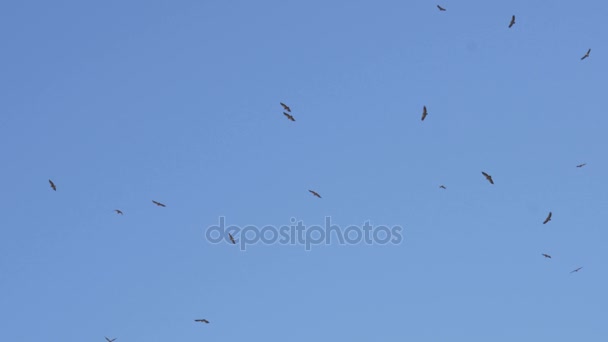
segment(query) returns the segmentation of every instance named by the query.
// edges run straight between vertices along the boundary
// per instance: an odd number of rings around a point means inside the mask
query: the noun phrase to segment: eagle
[[[282,113],[288,118],[286,119],[288,119],[292,121],[295,121],[294,117],[291,115],[285,112]]]
[[[493,180],[491,175],[487,174],[487,173],[482,171],[482,173],[488,181],[492,184],[494,184]]]
[[[118,214],[123,215],[123,212],[121,210],[115,209],[117,210],[113,210]]]
[[[423,106],[423,109],[421,121],[422,120],[423,122],[426,117],[428,115],[426,106]]]
[[[583,268],[584,267],[580,267],[570,272],[571,273],[577,272]]]
[[[446,188],[444,185],[440,185],[439,188],[443,189],[447,189]]]
[[[580,168],[581,168],[587,164],[585,163],[581,164],[580,164],[575,167]]]
[[[588,50],[585,55],[580,59],[583,60],[588,57],[589,57],[589,56],[591,49],[588,49]]]
[[[551,256],[547,254],[543,253],[542,256],[544,256],[546,258],[551,258]]]
[[[437,8],[441,11],[445,11],[447,10],[439,5],[437,5]]]
[[[321,196],[316,192],[312,190],[309,190],[310,194],[311,193],[315,196],[319,198],[321,198]]]
[[[166,205],[162,203],[152,200],[152,202],[158,206],[162,207],[166,207]]]
[[[511,28],[515,23],[515,15],[513,15],[511,19],[510,23],[508,27]]]
[[[116,338],[112,339],[110,339],[104,336],[107,342],[114,342],[112,341],[116,340]]]
[[[196,319],[195,322],[199,322],[208,324],[210,322],[206,319]]]
[[[291,112],[290,107],[285,104],[281,102],[280,104],[284,109],[285,110],[288,112]]]
[[[549,222],[550,220],[551,222],[552,212],[549,212],[548,216],[547,217],[544,221],[543,224],[545,224]]]
[[[56,191],[56,187],[54,183],[49,179],[49,181],[51,188],[55,191]]]
[[[236,244],[236,242],[233,236],[229,233],[228,236],[229,234],[230,241],[233,243],[231,244]]]

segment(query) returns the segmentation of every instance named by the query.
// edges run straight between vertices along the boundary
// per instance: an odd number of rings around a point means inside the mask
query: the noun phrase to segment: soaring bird
[[[441,11],[445,11],[447,10],[439,5],[437,5],[438,9]]]
[[[112,341],[116,340],[116,338],[112,339],[110,339],[104,336],[107,342],[114,342]]]
[[[56,191],[56,187],[54,183],[49,179],[49,181],[51,188],[55,191]]]
[[[551,222],[552,212],[549,212],[548,216],[547,217],[544,221],[543,224],[545,224],[549,222],[550,220]]]
[[[509,27],[510,29],[515,23],[515,15],[513,15],[510,22]]]
[[[117,210],[113,210],[118,214],[123,215],[123,212],[121,210],[115,209]]]
[[[589,57],[589,56],[591,49],[588,49],[588,50],[585,55],[580,59],[583,60],[588,57]]]
[[[229,234],[229,238],[232,243],[232,244],[236,244],[236,242],[233,236],[229,233],[228,236]]]
[[[547,254],[543,253],[542,255],[546,258],[551,258],[551,256]]]
[[[165,207],[166,207],[166,205],[156,201],[152,200],[152,202],[158,206]]]
[[[587,164],[585,163],[581,164],[580,164],[575,167],[580,168],[581,168]]]
[[[196,319],[195,322],[199,322],[208,324],[210,322],[206,319]]]
[[[319,198],[321,198],[321,196],[316,192],[312,190],[309,190],[310,194],[311,193],[315,196]]]
[[[290,120],[293,121],[295,121],[294,117],[291,115],[285,112],[282,113]]]
[[[580,267],[570,272],[571,273],[577,272],[583,268],[584,267]]]
[[[445,189],[447,188],[443,185],[438,186],[443,189]]]
[[[488,181],[492,184],[494,184],[492,177],[492,176],[482,171],[482,173]]]
[[[285,110],[288,112],[291,112],[290,107],[285,104],[281,102],[280,104],[284,109]]]
[[[426,106],[423,106],[423,111],[421,120],[422,120],[423,122],[426,117],[428,115]]]

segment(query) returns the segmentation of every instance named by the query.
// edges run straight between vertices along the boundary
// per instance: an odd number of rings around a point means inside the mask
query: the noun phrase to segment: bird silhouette
[[[285,104],[281,102],[280,104],[284,109],[285,110],[288,112],[291,112],[290,107]]]
[[[447,188],[443,185],[438,186],[443,189],[445,189]]]
[[[426,106],[423,106],[423,109],[422,116],[421,120],[424,121],[424,120],[428,114]]]
[[[123,215],[123,212],[121,210],[115,209],[117,210],[113,210],[118,214]]]
[[[580,164],[575,167],[580,168],[581,168],[585,166],[587,164],[585,163],[581,164]]]
[[[288,118],[286,119],[288,119],[292,121],[295,121],[294,117],[291,115],[285,112],[282,113]]]
[[[56,191],[56,187],[54,183],[49,179],[49,181],[51,188],[55,191]]]
[[[508,27],[511,28],[515,23],[515,15],[513,15],[511,19],[510,23]]]
[[[208,324],[210,322],[206,319],[196,319],[195,322],[199,322]]]
[[[166,205],[162,203],[152,200],[152,202],[158,206],[162,207],[166,207]]]
[[[546,258],[551,258],[551,256],[547,254],[543,253],[542,255]]]
[[[105,336],[106,341],[109,342],[114,342],[112,341],[116,340],[116,338],[112,339],[110,339],[106,337]]]
[[[309,190],[310,194],[311,193],[315,196],[319,198],[321,198],[321,196],[316,192],[312,190]]]
[[[232,244],[236,244],[236,242],[233,236],[231,236],[233,235],[229,233],[228,236],[229,234],[229,238]]]
[[[576,269],[570,272],[570,273],[574,273],[577,272],[583,268],[584,267],[580,267]]]
[[[585,55],[580,59],[583,60],[589,57],[589,56],[591,49],[588,49],[588,50]]]
[[[493,180],[491,175],[487,174],[487,173],[482,171],[482,173],[488,181],[492,184],[494,184]]]
[[[441,11],[445,11],[447,10],[439,5],[437,5],[438,9]]]
[[[548,223],[550,220],[551,222],[552,212],[549,212],[548,216],[546,218],[543,223],[544,224]]]

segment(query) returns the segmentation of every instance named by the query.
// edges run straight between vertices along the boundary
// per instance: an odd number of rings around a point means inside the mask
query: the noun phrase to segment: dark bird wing
[[[295,118],[291,115],[285,112],[282,113],[290,120],[293,121],[295,121]]]
[[[205,319],[196,319],[195,322],[208,323],[209,323],[209,321]]]
[[[423,106],[423,111],[421,120],[424,121],[424,120],[428,114],[426,106]]]
[[[584,164],[580,164],[575,167],[580,168],[586,165],[586,163],[582,163]]]
[[[545,253],[541,254],[546,258],[551,258],[551,256],[547,254],[543,254]]]
[[[439,5],[437,5],[438,9],[441,11],[445,11],[447,10]]]
[[[494,184],[492,177],[488,174],[482,171],[482,173],[488,181],[492,184]]]
[[[551,213],[550,211],[547,217],[543,223],[544,224],[548,223],[551,219],[552,215],[552,211]]]
[[[513,15],[510,22],[509,27],[510,29],[515,23],[515,15]]]
[[[116,338],[112,339],[110,339],[106,337],[104,338],[109,342],[114,342],[112,341],[116,340]]]
[[[591,49],[588,49],[588,50],[585,55],[580,59],[583,60],[588,57],[589,57],[589,56]]]
[[[165,205],[164,204],[153,200],[152,202],[158,206],[165,207],[167,206]]]
[[[577,272],[584,267],[580,267],[570,272],[571,273]]]
[[[440,185],[440,188],[445,189],[447,188],[443,185]]]
[[[236,244],[234,237],[229,233],[229,237],[232,243],[232,244]]]
[[[321,198],[321,196],[316,192],[312,190],[309,190],[309,192],[310,192],[315,196],[319,198]]]
[[[120,210],[116,210],[114,211],[118,214],[122,214],[121,215],[124,213]]]
[[[54,183],[49,179],[49,182],[52,189],[56,191],[56,187]]]
[[[287,112],[291,112],[290,107],[285,104],[281,102],[280,104]]]

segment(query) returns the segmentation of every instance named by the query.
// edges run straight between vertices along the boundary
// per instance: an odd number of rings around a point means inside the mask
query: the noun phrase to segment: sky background
[[[431,1],[74,1],[23,1],[0,3],[0,145],[2,189],[0,199],[0,317],[4,341],[104,341],[104,336],[126,341],[532,341],[601,341],[608,335],[607,228],[602,217],[608,207],[606,113],[608,3],[601,1],[444,1],[441,13]],[[238,246],[206,242],[204,232],[222,216],[231,225],[288,225],[293,217],[307,225],[323,225],[326,216],[342,228],[370,221],[374,225],[403,226],[400,245],[305,246],[256,244],[241,252]],[[289,104],[296,122],[287,121],[278,102]],[[480,171],[493,175],[495,185],[487,183]],[[314,198],[307,189],[317,190],[323,198]],[[516,24],[509,30],[510,15],[516,15]],[[430,114],[420,121],[424,104]],[[542,224],[550,210],[554,220]],[[152,199],[168,205],[164,208],[153,205]],[[206,317],[210,325],[193,322]],[[590,58],[579,60],[590,47]]]

